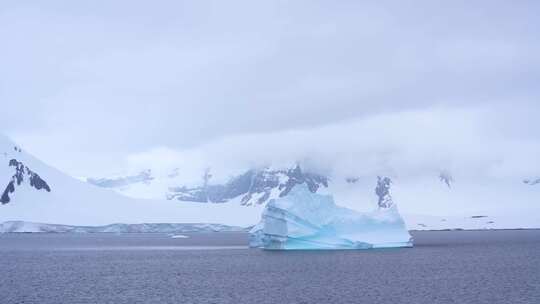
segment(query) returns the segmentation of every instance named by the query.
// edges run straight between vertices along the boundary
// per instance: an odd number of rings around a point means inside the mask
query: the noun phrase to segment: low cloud
[[[202,3],[165,0],[156,5],[144,1],[122,0],[87,4],[65,0],[48,1],[13,1],[0,6],[0,38],[6,42],[0,50],[0,101],[6,114],[0,120],[0,129],[45,161],[73,175],[104,175],[116,170],[129,153],[130,163],[138,163],[139,152],[158,147],[169,147],[189,162],[181,167],[211,165],[215,167],[244,167],[252,164],[296,161],[313,162],[323,170],[352,171],[368,174],[381,171],[402,172],[409,168],[448,166],[480,168],[497,174],[517,174],[524,151],[537,149],[529,137],[537,137],[538,126],[523,128],[527,120],[537,120],[526,111],[538,108],[540,59],[538,3],[530,1],[520,5],[506,1],[453,2],[443,1],[420,1],[415,7],[395,1],[381,1],[375,5],[362,1],[350,1],[337,4],[322,1],[304,2],[264,2],[242,1]],[[163,159],[171,158],[162,148],[149,153],[161,154]],[[493,107],[501,113],[481,114]]]
[[[458,179],[519,179],[538,174],[540,143],[533,137],[519,136],[520,126],[525,128],[527,123],[512,118],[511,114],[505,115],[504,108],[470,107],[452,108],[435,107],[423,110],[396,112],[312,128],[278,132],[246,134],[235,136],[228,136],[191,149],[177,150],[170,148],[157,148],[129,156],[125,164],[130,169],[154,168],[159,171],[177,168],[198,179],[204,168],[211,167],[218,177],[225,178],[249,168],[265,166],[286,167],[298,162],[311,171],[336,176],[355,176],[368,177],[382,174],[404,178],[422,178],[430,175],[436,178],[441,171],[448,171]],[[508,127],[505,133],[490,123],[503,120]]]

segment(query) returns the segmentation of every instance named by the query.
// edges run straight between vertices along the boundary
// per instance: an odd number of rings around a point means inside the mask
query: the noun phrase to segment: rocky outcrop
[[[292,190],[295,185],[301,184],[305,184],[312,193],[317,192],[320,187],[328,187],[328,179],[324,176],[303,171],[299,165],[287,170],[272,170],[267,168],[260,170],[253,169],[230,179],[227,183],[221,184],[210,184],[206,183],[202,186],[189,188],[184,186],[180,187],[171,187],[167,196],[168,199],[175,200],[208,203],[223,203],[237,197],[241,196],[241,203],[245,205],[263,204],[271,198],[272,193],[277,193],[279,197],[285,196]]]
[[[358,182],[359,180],[359,178],[357,177],[347,177],[345,180],[346,182],[350,184],[354,184]]]
[[[453,179],[452,175],[447,171],[442,171],[439,176],[440,181],[447,185],[449,189],[451,186],[454,180]]]
[[[535,178],[537,179],[527,179],[523,180],[523,183],[530,185],[535,185],[540,184],[540,178]]]
[[[390,189],[392,181],[389,177],[382,177],[378,176],[377,179],[377,185],[375,189],[375,192],[378,197],[378,204],[379,208],[389,208],[393,206],[393,202],[392,198],[390,194]]]
[[[43,189],[49,192],[51,191],[50,187],[45,180],[44,180],[36,173],[26,166],[21,162],[16,159],[10,159],[8,166],[13,167],[15,171],[11,179],[8,183],[0,198],[0,202],[3,204],[8,204],[11,200],[10,194],[11,196],[15,191],[17,186],[20,186],[26,179],[30,186],[35,189],[39,190]]]

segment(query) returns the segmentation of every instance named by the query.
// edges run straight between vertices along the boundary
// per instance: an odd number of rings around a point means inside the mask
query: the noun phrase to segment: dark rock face
[[[14,182],[15,181],[10,181],[4,191],[1,197],[0,196],[0,201],[2,204],[6,204],[10,202],[10,199],[9,194],[13,193],[15,191]]]
[[[533,180],[527,179],[526,179],[522,182],[529,185],[535,185],[540,184],[540,178],[536,178],[538,179],[531,179]]]
[[[98,178],[100,179],[88,178],[87,181],[89,183],[100,187],[109,188],[114,188],[121,187],[140,182],[148,182],[154,179],[151,174],[151,170],[143,171],[136,175],[129,176],[111,179],[109,178]]]
[[[0,198],[0,202],[3,204],[7,204],[11,201],[10,194],[15,193],[15,186],[19,186],[27,179],[28,179],[30,186],[38,190],[44,189],[48,192],[52,191],[46,181],[41,178],[38,174],[34,172],[22,163],[15,159],[11,159],[9,162],[9,166],[15,168],[15,172]]]
[[[391,179],[387,177],[382,177],[378,176],[377,179],[378,179],[376,189],[375,187],[375,192],[378,197],[378,206],[381,208],[389,208],[393,205],[393,201],[390,192],[391,183],[392,183]]]
[[[454,180],[453,179],[452,175],[447,171],[442,171],[439,176],[440,181],[444,183],[449,187],[447,188],[451,188],[451,186]]]
[[[328,187],[328,179],[320,175],[305,172],[298,166],[287,170],[251,170],[230,179],[227,183],[223,184],[209,185],[191,188],[183,187],[173,187],[169,189],[168,199],[182,200],[181,201],[222,203],[236,197],[242,196],[241,201],[243,205],[261,204],[265,202],[269,199],[273,189],[278,189],[280,197],[286,196],[295,185],[306,183],[310,191],[314,193],[322,186]]]
[[[307,173],[302,172],[301,168],[297,165],[294,169],[289,169],[286,174],[289,178],[283,187],[281,184],[278,189],[283,190],[279,196],[281,197],[286,196],[295,185],[306,183],[310,192],[315,193],[319,189],[320,185],[325,185],[323,186],[328,187],[328,181],[326,177],[321,176],[313,174]]]
[[[345,179],[347,183],[352,184],[354,184],[358,182],[359,180],[359,178],[357,177],[348,177]]]
[[[280,181],[278,175],[271,171],[266,170],[258,171],[254,170],[250,170],[245,178],[250,178],[244,182],[247,187],[244,187],[239,195],[245,194],[244,195],[241,200],[242,204],[249,205],[252,199],[254,194],[263,194],[254,202],[257,204],[261,204],[265,202],[269,199],[272,189],[279,187]]]

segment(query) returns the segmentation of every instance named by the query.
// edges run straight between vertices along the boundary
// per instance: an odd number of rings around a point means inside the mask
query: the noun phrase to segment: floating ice
[[[171,238],[180,238],[185,239],[190,237],[186,235],[177,234],[179,235],[172,235]]]
[[[399,214],[396,206],[392,203],[388,191],[382,191],[384,198],[382,206],[373,212],[363,213],[337,206],[334,202],[331,195],[323,195],[311,192],[304,184],[295,187],[287,196],[270,201],[263,212],[261,222],[250,231],[250,247],[281,250],[302,249],[362,249],[400,247],[412,247],[412,239],[406,228],[403,220]],[[390,187],[389,180],[384,180],[386,190]],[[383,181],[379,180],[379,187]]]

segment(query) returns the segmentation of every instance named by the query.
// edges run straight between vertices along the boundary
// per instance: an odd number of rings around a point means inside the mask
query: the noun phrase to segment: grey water
[[[540,230],[503,230],[499,231],[445,231],[413,232],[415,248],[354,251],[296,251],[284,252],[247,249],[247,233],[190,233],[188,238],[173,238],[164,234],[0,234],[0,303],[120,303],[345,303],[411,303],[420,304],[449,303],[500,304],[540,303]]]

